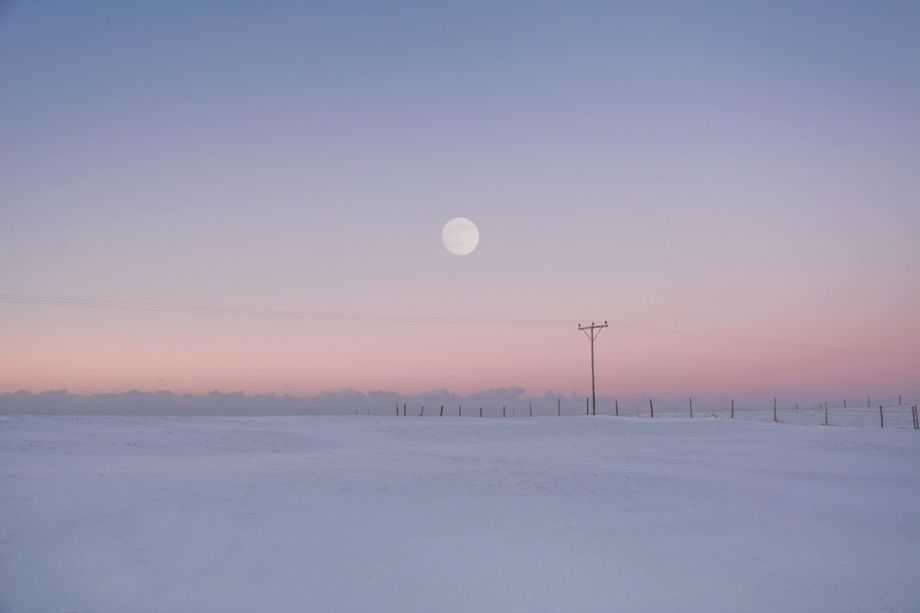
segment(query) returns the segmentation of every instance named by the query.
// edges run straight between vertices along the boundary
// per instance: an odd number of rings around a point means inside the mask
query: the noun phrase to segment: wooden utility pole
[[[583,326],[579,325],[577,329],[584,332],[591,342],[591,363],[592,385],[592,398],[594,415],[596,415],[595,375],[594,358],[594,342],[602,328],[608,327],[606,320],[603,325],[596,325],[592,322],[591,326]]]

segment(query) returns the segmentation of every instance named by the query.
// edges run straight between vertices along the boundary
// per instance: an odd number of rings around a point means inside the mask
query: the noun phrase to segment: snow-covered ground
[[[1,416],[0,421],[0,612],[373,612],[651,611],[655,612],[920,611],[920,432],[908,430],[798,426],[737,420],[556,417],[513,419],[378,417],[199,417]]]

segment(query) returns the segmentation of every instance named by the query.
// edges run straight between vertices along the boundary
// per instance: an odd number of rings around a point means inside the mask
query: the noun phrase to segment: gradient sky
[[[883,351],[920,352],[920,4],[915,2],[623,3],[224,3],[19,2],[0,7],[0,293],[225,307],[401,315],[613,321],[759,340]],[[0,304],[0,391],[62,389],[83,393],[152,390],[311,394],[346,387],[414,393],[443,387],[460,394],[516,384],[531,393],[590,391],[588,340],[573,327],[296,320]],[[920,395],[920,357],[789,350],[669,338],[610,329],[597,340],[598,392],[609,395],[855,396]],[[473,219],[482,234],[478,249],[467,257],[452,256],[440,244],[441,226],[455,215]]]

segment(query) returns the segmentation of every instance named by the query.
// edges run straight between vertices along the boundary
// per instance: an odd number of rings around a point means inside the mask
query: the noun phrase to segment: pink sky
[[[920,65],[920,11],[914,4],[675,4],[665,10],[632,4],[565,5],[279,5],[271,12],[255,5],[232,12],[218,5],[99,4],[78,10],[67,5],[17,5],[0,15],[0,82],[8,85],[0,109],[0,294],[262,309],[441,317],[610,321],[765,341],[875,351],[920,352]],[[588,341],[572,326],[466,325],[271,319],[0,303],[0,391],[66,389],[79,393],[152,390],[311,394],[344,388],[412,393],[445,388],[461,394],[516,384],[531,394],[590,392]],[[598,392],[610,396],[864,397],[920,394],[920,357],[804,351],[665,338],[610,329],[597,342]],[[451,256],[440,244],[440,227],[456,215],[475,221],[481,245],[469,256]]]

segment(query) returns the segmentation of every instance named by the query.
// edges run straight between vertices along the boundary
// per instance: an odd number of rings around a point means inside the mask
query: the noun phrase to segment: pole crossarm
[[[598,337],[601,330],[603,328],[609,327],[606,322],[602,325],[597,325],[593,324],[593,322],[591,326],[586,326],[578,325],[578,330],[584,331],[586,335],[592,342]]]
[[[592,386],[592,411],[595,416],[596,414],[595,372],[594,363],[594,342],[599,335],[602,328],[608,327],[607,320],[602,324],[595,324],[594,322],[589,326],[578,325],[578,329],[584,332],[591,342],[591,364]]]

